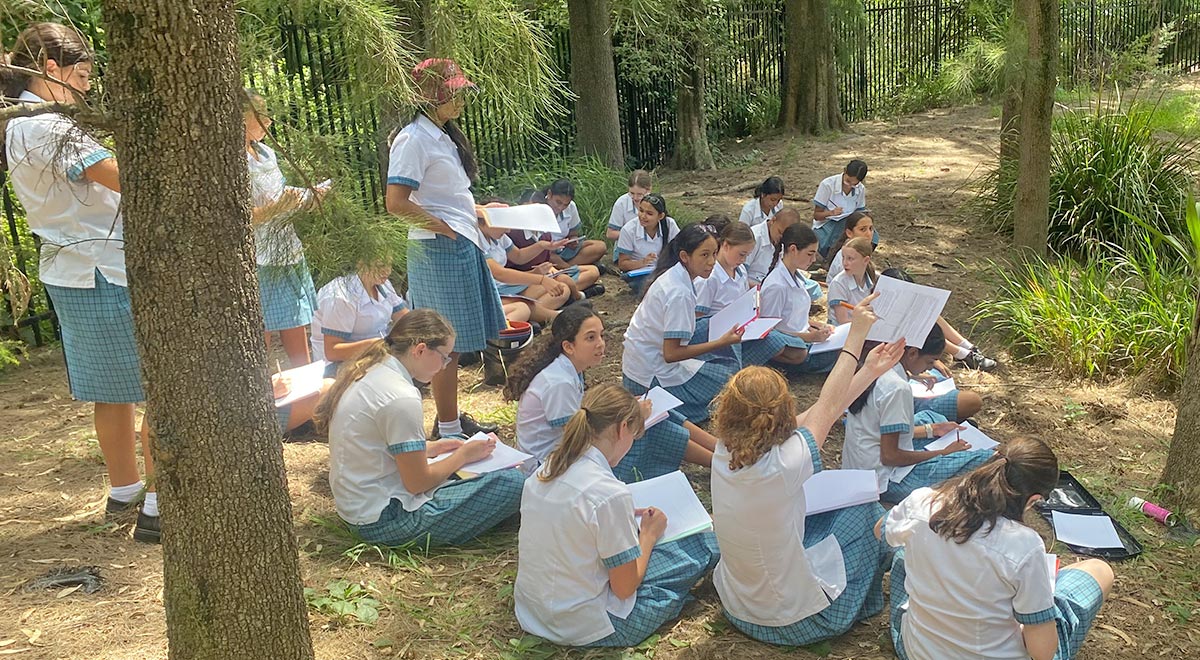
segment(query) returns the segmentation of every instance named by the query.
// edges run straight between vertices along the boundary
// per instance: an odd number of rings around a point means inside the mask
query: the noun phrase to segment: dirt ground
[[[819,179],[837,172],[854,156],[869,162],[869,203],[882,239],[879,262],[906,267],[922,282],[954,290],[945,316],[1006,365],[992,375],[959,370],[960,385],[981,392],[987,405],[977,420],[997,439],[1036,434],[1052,442],[1064,466],[1085,483],[1147,548],[1142,557],[1116,565],[1117,583],[1079,657],[1084,659],[1200,657],[1200,635],[1188,620],[1197,618],[1200,577],[1192,547],[1169,539],[1155,523],[1125,510],[1118,504],[1132,494],[1147,496],[1161,469],[1176,410],[1170,400],[1134,393],[1128,383],[1069,382],[1046,370],[1014,362],[1000,337],[971,323],[972,307],[992,291],[988,262],[1005,257],[1010,243],[978,224],[962,206],[972,195],[963,185],[994,156],[998,123],[990,107],[967,107],[854,125],[848,133],[825,139],[766,137],[723,145],[721,169],[708,173],[663,173],[658,188],[699,216],[714,212],[736,213],[748,193],[723,191],[776,174],[788,182],[790,202],[804,208]],[[166,655],[160,549],[132,541],[130,524],[103,524],[104,471],[91,425],[90,406],[70,400],[60,352],[54,347],[36,350],[25,365],[0,373],[0,653],[21,658],[165,659]],[[327,480],[328,446],[310,441],[283,445],[306,586],[321,590],[336,579],[365,586],[382,605],[377,623],[359,627],[310,610],[318,658],[506,658],[587,657],[724,658],[826,657],[867,659],[892,657],[885,616],[876,616],[829,644],[811,650],[774,648],[754,642],[732,629],[722,617],[712,583],[703,581],[681,619],[640,648],[626,652],[565,652],[524,636],[512,615],[511,589],[516,569],[515,526],[504,527],[471,547],[454,551],[385,553],[359,546],[338,530]],[[619,378],[620,335],[636,303],[609,277],[610,294],[596,301],[608,320],[609,359],[587,377],[590,383]],[[494,389],[479,386],[480,375],[475,367],[463,374],[465,409],[505,424],[503,437],[511,441],[514,410]],[[97,565],[106,581],[100,591],[26,590],[29,581],[57,567]],[[819,380],[796,381],[793,390],[803,405],[815,399]],[[834,436],[825,448],[826,465],[837,466],[842,438]],[[707,471],[689,473],[706,500]],[[1059,546],[1065,564],[1078,559]],[[1033,521],[1045,537],[1049,528]]]

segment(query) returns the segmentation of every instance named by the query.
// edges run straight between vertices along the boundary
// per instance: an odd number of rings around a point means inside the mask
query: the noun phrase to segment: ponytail
[[[444,131],[454,144],[463,167],[468,179],[474,182],[479,178],[478,163],[473,149],[467,137],[453,120],[447,120],[442,127]]]
[[[804,249],[811,245],[817,244],[818,240],[813,230],[809,226],[797,223],[790,226],[785,230],[777,247],[770,269],[773,270],[779,261],[785,248],[793,245],[798,249]]]
[[[1019,438],[998,447],[995,455],[980,467],[966,474],[948,480],[935,489],[935,499],[941,506],[930,516],[929,528],[943,538],[961,544],[966,542],[986,524],[990,533],[1000,516],[1018,522],[1023,518],[1026,504],[1033,495],[1048,497],[1060,478],[1057,457],[1046,443],[1039,439]]]
[[[538,474],[539,481],[548,482],[562,475],[579,459],[601,434],[625,422],[637,438],[644,432],[644,415],[639,401],[625,389],[615,384],[602,384],[585,392],[580,408],[568,421],[564,428],[561,441],[549,455],[542,470]]]
[[[584,322],[591,317],[600,318],[588,300],[583,300],[563,309],[553,321],[550,333],[542,337],[530,348],[522,352],[521,356],[510,369],[503,392],[505,400],[518,401],[534,378],[562,354],[562,345],[564,341],[575,342]]]

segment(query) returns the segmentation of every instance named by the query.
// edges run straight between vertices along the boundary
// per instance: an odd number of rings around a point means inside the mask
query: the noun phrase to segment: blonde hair
[[[627,187],[632,187],[637,186],[650,191],[653,187],[653,177],[650,171],[639,169],[632,172],[629,177]]]
[[[393,326],[387,336],[372,343],[351,362],[343,364],[332,387],[320,400],[313,417],[315,427],[319,434],[327,435],[330,420],[342,396],[351,385],[364,377],[369,370],[390,356],[399,357],[412,348],[422,343],[431,348],[436,348],[450,343],[455,335],[453,328],[447,320],[435,311],[428,309],[418,309],[405,314]]]
[[[549,455],[543,469],[537,477],[542,481],[550,481],[560,476],[581,457],[597,436],[624,421],[637,438],[644,430],[644,416],[639,401],[622,387],[612,384],[603,384],[590,389],[585,393],[580,407],[565,425],[561,441]]]
[[[863,237],[856,237],[844,242],[844,248],[850,248],[862,256],[868,258],[873,254],[874,246],[871,238]],[[864,273],[867,280],[873,283],[877,280],[877,276],[873,264],[867,261]]]
[[[733,376],[719,395],[714,418],[714,430],[730,452],[729,469],[734,470],[754,464],[773,447],[781,444],[795,431],[797,410],[796,402],[788,390],[787,381],[775,370],[758,365],[743,369]]]

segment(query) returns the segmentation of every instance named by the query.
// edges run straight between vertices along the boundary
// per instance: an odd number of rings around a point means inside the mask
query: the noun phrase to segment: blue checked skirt
[[[696,534],[653,547],[645,575],[636,593],[636,603],[630,614],[623,620],[609,614],[615,632],[589,645],[601,647],[631,647],[640,644],[664,624],[677,618],[685,604],[691,599],[690,591],[703,576],[714,568],[720,557],[714,532],[709,531]]]
[[[486,264],[486,259],[481,250],[467,238],[452,239],[441,234],[432,239],[411,241],[409,245],[408,260],[409,301],[413,309],[428,308],[435,310],[449,321],[456,334],[454,350],[459,353],[485,350],[487,338],[497,338],[505,325],[505,318],[495,283]]]
[[[647,429],[644,435],[633,443],[629,451],[613,469],[614,476],[626,483],[632,483],[656,477],[678,470],[688,445],[689,432],[682,426],[686,419],[675,411],[671,411],[668,418]]]
[[[45,285],[60,324],[71,394],[76,400],[103,403],[137,403],[144,400],[139,359],[135,338],[128,287],[111,284],[97,269],[95,275],[95,288],[89,289]]]
[[[671,386],[660,385],[656,377],[650,386],[661,386],[684,403],[676,409],[686,420],[698,424],[710,418],[710,406],[728,381],[740,368],[737,358],[733,355],[721,356],[706,354],[699,359],[705,360],[704,365],[683,384]],[[623,387],[636,396],[644,395],[649,389],[623,376]]]
[[[958,389],[940,396],[931,398],[922,398],[914,397],[914,412],[919,412],[927,410],[940,414],[950,420],[958,419]],[[934,374],[939,382],[948,379],[934,369]]]
[[[377,522],[364,525],[347,525],[367,542],[387,546],[397,546],[413,543],[423,547],[450,546],[461,545],[482,534],[518,512],[525,476],[522,472],[516,469],[506,469],[485,474],[472,479],[447,482],[434,492],[433,498],[415,511],[405,511],[399,500],[393,499],[383,512]]]
[[[1103,594],[1097,581],[1086,572],[1067,568],[1060,570],[1056,580],[1054,594],[1054,615],[1059,641],[1054,660],[1070,660],[1078,653],[1103,603]],[[902,637],[902,622],[908,600],[905,582],[906,576],[903,549],[895,553],[892,564],[890,580],[890,623],[891,635],[897,656],[902,660],[908,660]]]
[[[316,304],[316,290],[305,260],[297,264],[283,265],[259,265],[257,269],[259,289],[263,313],[265,330],[271,332],[306,326],[310,325]]]
[[[916,464],[906,477],[899,482],[889,481],[888,489],[881,496],[882,501],[897,504],[914,491],[923,487],[931,487],[960,474],[971,471],[980,466],[993,456],[994,452],[989,449],[963,451],[930,459]],[[914,426],[948,421],[945,417],[931,411],[923,411],[914,415]],[[937,438],[914,439],[914,448],[919,451]]]

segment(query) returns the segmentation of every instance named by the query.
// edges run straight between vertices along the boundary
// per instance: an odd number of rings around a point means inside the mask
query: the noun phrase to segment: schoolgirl
[[[525,303],[529,310],[528,319],[543,325],[552,321],[562,306],[572,299],[572,288],[563,282],[548,274],[536,272],[525,272],[508,267],[509,261],[520,262],[549,247],[551,243],[540,241],[524,248],[516,248],[504,229],[489,227],[481,223],[480,230],[484,237],[484,251],[487,258],[487,264],[503,303],[510,305],[512,296],[521,296],[533,302]],[[570,280],[570,276],[562,275],[564,279]]]
[[[540,191],[545,203],[554,211],[559,225],[559,231],[551,233],[553,240],[567,240],[572,241],[556,250],[556,257],[563,263],[555,263],[560,269],[572,265],[594,264],[600,261],[608,250],[604,241],[586,238],[582,233],[582,222],[579,210],[574,200],[575,192],[573,183],[566,179],[559,179],[552,182]]]
[[[899,364],[882,375],[849,406],[842,456],[842,468],[875,470],[882,501],[897,503],[918,488],[934,485],[980,466],[992,456],[991,450],[972,450],[968,442],[957,440],[944,449],[925,451],[925,445],[961,427],[929,409],[914,413],[913,395],[906,372],[924,372],[944,349],[944,338],[935,325],[922,347],[906,347]]]
[[[521,508],[517,574],[514,590],[515,614],[523,630],[558,644],[572,646],[630,647],[638,645],[664,624],[678,617],[692,587],[713,567],[719,555],[712,532],[703,532],[658,545],[667,524],[665,513],[653,507],[636,511],[629,488],[614,476],[612,466],[618,465],[643,431],[644,407],[632,396],[615,385],[603,384],[586,392],[580,407],[563,426],[562,440],[539,471],[525,482]]]
[[[891,631],[897,655],[903,660],[958,658],[965,660],[1068,660],[1077,654],[1115,580],[1112,568],[1102,560],[1088,559],[1063,568],[1054,577],[1046,563],[1044,543],[1039,533],[1021,523],[1025,514],[1037,501],[1046,499],[1059,480],[1058,460],[1043,440],[1018,439],[1005,444],[985,465],[933,488],[918,489],[890,511],[881,525],[888,544],[902,549],[895,557],[890,580]]]
[[[822,256],[828,256],[833,245],[844,232],[845,226],[845,218],[853,212],[867,210],[864,181],[868,171],[866,163],[857,159],[849,162],[843,173],[830,176],[821,181],[813,198],[814,211],[813,220],[813,229],[819,240],[819,251]]]
[[[707,278],[715,266],[716,239],[704,225],[689,225],[671,241],[666,252],[658,262],[645,296],[634,312],[626,331],[622,359],[623,382],[627,389],[639,396],[658,384],[684,403],[678,410],[690,421],[700,423],[709,417],[708,405],[739,366],[735,354],[720,350],[740,342],[741,330],[734,328],[712,341],[695,343],[697,298],[693,282],[696,277]],[[642,201],[645,206],[651,196]]]
[[[326,370],[326,377],[334,377],[339,364],[353,359],[363,350],[385,335],[389,325],[408,311],[407,304],[396,292],[390,281],[391,265],[386,259],[373,263],[360,262],[355,271],[335,278],[320,288],[317,297],[317,304],[311,325],[311,347],[314,360],[326,360],[329,364]]]
[[[564,425],[579,408],[584,394],[583,372],[602,363],[605,349],[603,321],[587,302],[567,307],[555,320],[548,336],[523,353],[511,370],[504,392],[507,400],[518,400],[516,427],[518,448],[544,461],[561,442]],[[682,460],[708,467],[717,439],[673,411],[670,417],[650,427],[618,464],[613,467],[613,474],[627,483],[659,476],[678,469]]]
[[[641,199],[637,220],[628,222],[622,228],[616,245],[617,265],[622,274],[622,278],[637,292],[641,290],[647,280],[647,275],[629,276],[629,272],[655,266],[660,254],[665,254],[669,243],[680,231],[674,220],[668,216],[665,198],[655,193],[648,193]]]
[[[110,484],[105,514],[111,516],[138,509],[138,497],[147,489],[139,477],[135,445],[137,441],[136,404],[145,400],[125,268],[118,168],[114,155],[86,133],[71,118],[55,112],[10,119],[5,128],[5,152],[10,180],[33,233],[41,240],[39,274],[59,320],[72,398],[94,403],[94,426]],[[54,23],[34,23],[19,34],[9,54],[11,66],[42,72],[44,77],[5,68],[0,70],[4,96],[25,103],[74,103],[90,90],[94,56],[85,39],[74,29]],[[133,537],[139,541],[159,542],[157,495],[151,488],[141,504]],[[143,417],[141,437],[147,482],[154,472],[147,417]]]
[[[844,230],[842,236],[833,246],[829,253],[831,257],[827,268],[826,280],[830,281],[843,271],[843,264],[842,249],[847,241],[860,237],[870,239],[875,235],[872,217],[863,211],[857,211],[846,217]]]
[[[330,484],[337,513],[366,542],[392,546],[415,542],[430,546],[459,545],[488,530],[518,511],[524,475],[517,469],[497,470],[469,480],[447,481],[464,465],[490,456],[497,442],[494,436],[486,440],[443,439],[427,443],[423,425],[421,395],[415,384],[427,382],[450,363],[456,337],[448,321],[432,310],[418,308],[396,322],[385,338],[376,342],[340,371],[337,380],[317,406],[315,420],[318,432],[328,435],[330,451]],[[452,456],[431,465],[429,459],[444,454]]]
[[[855,305],[872,292],[877,277],[870,259],[874,248],[869,238],[855,238],[846,242],[841,251],[843,256],[843,271],[828,282],[828,320],[831,325],[839,325],[849,320],[850,311],[840,304],[844,302],[850,305]]]
[[[273,150],[262,142],[273,122],[267,112],[265,99],[255,91],[247,89],[244,117],[246,155],[249,173],[258,281],[265,328],[264,338],[269,350],[271,334],[277,331],[291,366],[300,366],[310,362],[308,339],[305,330],[311,321],[316,304],[316,290],[304,257],[302,244],[286,217],[290,212],[325,194],[327,188],[318,188],[311,191],[287,185]]]
[[[774,266],[775,256],[778,252],[778,246],[784,232],[787,228],[800,221],[800,215],[795,209],[787,208],[774,214],[771,219],[750,228],[756,240],[746,260],[747,277],[752,285],[760,285]]]
[[[740,221],[752,227],[767,222],[776,214],[783,209],[784,184],[781,178],[772,175],[754,189],[754,198],[746,202],[741,210],[739,217]]]
[[[817,239],[811,229],[800,223],[795,223],[784,231],[773,268],[762,284],[759,311],[761,316],[783,319],[774,330],[787,338],[787,343],[781,354],[775,357],[776,361],[789,366],[789,370],[801,373],[824,373],[833,367],[838,354],[831,352],[811,355],[807,352],[811,344],[829,339],[833,329],[828,324],[810,322],[812,299],[802,272],[810,266],[816,257]]]
[[[713,523],[722,553],[713,578],[726,618],[746,635],[767,643],[794,646],[805,645],[842,634],[858,622],[883,610],[882,577],[891,557],[871,531],[884,509],[876,502],[807,517],[804,483],[822,467],[819,451],[831,426],[837,421],[846,405],[876,377],[897,363],[903,344],[876,347],[866,359],[862,370],[855,373],[865,336],[873,320],[868,301],[857,307],[848,340],[814,405],[797,417],[796,403],[783,376],[767,367],[748,367],[735,375],[719,396],[714,423],[719,440],[711,475]]]
[[[628,192],[622,195],[614,202],[607,227],[606,238],[610,241],[616,242],[620,236],[620,230],[629,222],[638,218],[639,206],[643,197],[651,192],[653,187],[653,178],[650,172],[643,170],[634,170],[630,175],[628,181]],[[614,251],[614,263],[617,257]]]
[[[469,141],[454,121],[463,113],[466,92],[475,87],[451,59],[428,59],[415,66],[413,74],[423,108],[396,136],[391,144],[386,200],[387,211],[420,225],[409,231],[408,274],[410,304],[414,309],[429,308],[437,311],[450,322],[455,331],[457,352],[451,354],[447,368],[437,373],[431,386],[437,409],[437,434],[470,436],[479,431],[493,432],[497,426],[481,424],[458,410],[458,352],[482,352],[488,338],[497,338],[505,323],[503,309],[483,251],[485,238],[478,228],[476,207],[470,188],[479,170]]]

